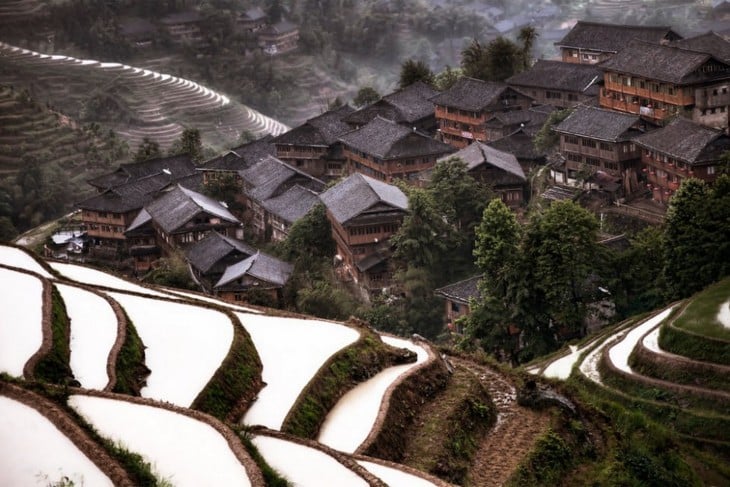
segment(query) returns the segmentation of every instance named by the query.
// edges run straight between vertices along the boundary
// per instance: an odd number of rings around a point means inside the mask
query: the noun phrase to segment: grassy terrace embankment
[[[342,396],[356,385],[374,376],[382,370],[391,366],[415,361],[416,357],[413,352],[396,349],[385,344],[375,332],[356,321],[348,321],[348,325],[356,326],[361,335],[356,342],[335,354],[323,365],[303,390],[282,424],[281,431],[299,437],[312,439],[316,437],[327,414]]]
[[[50,328],[52,333],[50,350],[39,359],[33,370],[33,376],[38,380],[56,384],[65,384],[74,378],[69,364],[70,356],[70,321],[62,298],[56,287],[51,288],[51,307]]]
[[[122,309],[125,325],[124,329],[125,337],[121,348],[117,356],[116,362],[114,367],[116,372],[116,382],[113,389],[113,392],[130,395],[139,396],[141,390],[144,386],[145,380],[151,371],[145,366],[145,358],[144,345],[127,313]]]
[[[208,307],[224,313],[230,318],[234,331],[233,339],[228,354],[209,382],[192,403],[191,408],[207,413],[223,421],[227,420],[233,422],[237,421],[244,413],[259,391],[264,385],[261,376],[263,366],[251,338],[235,315],[230,311],[196,302],[197,306]]]

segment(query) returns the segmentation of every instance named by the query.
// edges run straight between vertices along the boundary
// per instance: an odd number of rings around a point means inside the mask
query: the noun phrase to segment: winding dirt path
[[[479,377],[491,394],[498,412],[498,418],[494,428],[484,439],[474,459],[468,475],[466,485],[484,487],[493,487],[502,486],[530,451],[537,438],[547,430],[551,419],[547,413],[536,411],[517,405],[515,387],[501,375],[488,367],[451,356],[451,362],[467,369]]]

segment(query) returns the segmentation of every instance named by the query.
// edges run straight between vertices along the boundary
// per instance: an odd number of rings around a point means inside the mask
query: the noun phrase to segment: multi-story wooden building
[[[500,151],[481,142],[475,141],[467,147],[439,160],[438,163],[456,157],[466,163],[468,173],[477,180],[488,184],[500,197],[505,204],[513,208],[521,206],[526,200],[528,196],[528,183],[522,168],[515,156],[509,153]]]
[[[592,107],[580,107],[553,129],[560,135],[560,152],[565,161],[562,173],[563,180],[558,182],[570,183],[578,179],[586,180],[590,176],[597,173],[604,173],[610,177],[601,179],[602,184],[609,181],[615,184],[605,184],[615,191],[621,187],[626,195],[640,190],[639,171],[640,150],[633,140],[654,127],[636,115],[623,113]]]
[[[256,237],[265,241],[279,241],[285,238],[292,224],[311,210],[318,202],[317,195],[325,189],[324,182],[272,156],[268,156],[258,163],[239,173],[242,181],[242,197],[247,209],[244,219],[250,224]]]
[[[402,89],[382,97],[381,99],[346,116],[343,120],[356,129],[364,126],[377,116],[387,119],[429,135],[435,134],[437,126],[435,116],[435,105],[431,100],[438,92],[424,82],[418,81]]]
[[[176,184],[175,187],[163,193],[145,206],[128,230],[137,232],[142,226],[149,225],[154,231],[155,243],[161,250],[162,256],[168,256],[178,249],[183,249],[204,238],[212,231],[216,231],[222,235],[239,239],[243,238],[243,228],[239,220],[233,215],[219,202],[211,198]]]
[[[728,130],[728,111],[730,104],[730,64],[717,59],[710,54],[663,45],[632,41],[621,51],[600,65],[604,72],[604,86],[600,95],[600,106],[608,109],[637,114],[654,121],[663,122],[678,114],[688,116],[699,123]]]
[[[341,275],[351,278],[366,289],[375,290],[391,285],[392,273],[388,263],[391,253],[389,238],[399,229],[408,210],[408,200],[405,194],[398,188],[356,172],[319,196],[327,209],[327,215],[332,227],[332,234],[336,244],[337,258],[340,263]]]
[[[563,39],[555,43],[560,51],[562,61],[567,63],[588,64],[596,64],[610,58],[622,49],[629,40],[636,39],[657,44],[665,43],[681,39],[680,35],[667,26],[654,26],[620,25],[582,21],[578,21]]]
[[[142,207],[153,199],[158,192],[174,182],[195,174],[195,167],[189,157],[185,155],[154,159],[138,163],[124,164],[114,171],[97,177],[87,182],[98,190],[98,194],[78,203],[77,207],[81,210],[81,219],[93,244],[92,250],[102,252],[106,249],[109,254],[122,249],[126,244],[125,230],[132,222]]]
[[[598,67],[591,64],[570,64],[558,61],[538,60],[531,68],[507,79],[505,83],[535,100],[535,103],[549,105],[561,108],[573,107],[579,105],[590,105],[597,101],[601,85],[603,81],[603,73]]]
[[[437,159],[454,151],[454,148],[417,131],[377,116],[364,126],[340,137],[344,150],[344,155],[347,161],[347,172],[351,174],[357,172],[365,174],[381,181],[390,182],[399,179],[416,183],[420,172],[432,168]]]
[[[276,148],[276,154],[279,159],[315,177],[323,179],[335,179],[342,176],[345,160],[339,138],[353,128],[342,120],[355,110],[347,105],[340,107],[308,120],[303,124],[288,131],[274,138],[272,142]]]
[[[441,136],[445,142],[457,148],[463,148],[475,140],[484,142],[490,141],[484,124],[497,113],[526,109],[532,104],[532,99],[503,83],[481,81],[473,78],[462,78],[449,89],[435,96],[432,101],[436,106],[435,114]]]
[[[714,181],[721,171],[721,156],[730,150],[730,137],[719,130],[709,128],[680,117],[664,127],[636,138],[635,143],[641,150],[641,160],[644,182],[651,191],[654,200],[666,204],[685,178],[692,177],[710,182]]]

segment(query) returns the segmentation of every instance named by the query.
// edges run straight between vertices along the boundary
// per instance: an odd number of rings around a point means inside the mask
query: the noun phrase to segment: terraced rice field
[[[0,84],[31,87],[40,101],[51,105],[74,118],[80,118],[87,122],[94,121],[112,129],[135,150],[145,137],[156,142],[166,151],[180,136],[185,128],[198,128],[203,144],[220,151],[236,145],[245,131],[257,136],[271,133],[277,135],[289,129],[286,126],[221,94],[192,81],[153,71],[121,64],[79,59],[62,55],[47,55],[0,42]],[[95,113],[85,112],[83,108],[86,104],[99,102]]]
[[[56,405],[21,386],[0,382],[0,485],[29,485],[40,479],[43,485],[66,477],[80,485],[128,484],[117,476],[110,482],[107,470],[98,471],[99,461],[113,469],[122,468],[98,452],[108,447],[81,437],[71,409],[85,419],[101,436],[138,454],[153,466],[154,475],[175,485],[263,485],[263,477],[247,453],[233,423],[225,423],[188,406],[207,388],[235,348],[232,342],[250,336],[263,365],[262,377],[266,383],[244,417],[246,423],[259,425],[253,440],[267,460],[297,485],[321,486],[324,477],[330,485],[377,485],[381,478],[416,486],[445,485],[424,475],[381,464],[368,457],[357,457],[361,464],[348,454],[334,452],[318,443],[260,430],[261,426],[278,429],[298,396],[330,357],[357,341],[361,332],[340,323],[249,313],[216,305],[216,299],[200,300],[198,294],[148,288],[85,266],[51,262],[51,271],[19,248],[0,246],[0,264],[28,269],[23,272],[0,266],[0,310],[0,370],[21,379],[30,357],[38,354],[46,330],[41,326],[45,287],[58,289],[68,320],[70,367],[81,388],[69,388],[70,399],[56,398]],[[96,392],[111,388],[110,372],[119,373],[115,349],[133,324],[145,352],[144,362],[150,371],[139,399],[114,392]],[[386,368],[390,381],[366,398],[377,414],[362,418],[356,429],[367,434],[374,427],[384,388],[416,364]],[[407,341],[387,337],[383,340],[418,351],[420,364],[427,357],[426,350]],[[25,402],[36,400],[43,415],[10,398],[15,394],[25,395]],[[35,426],[18,429],[14,421],[28,422],[27,415],[42,418],[31,420]],[[34,305],[13,313],[16,303],[28,304],[32,295]],[[339,437],[349,436],[351,431],[339,431]],[[42,461],[35,452],[46,452]]]

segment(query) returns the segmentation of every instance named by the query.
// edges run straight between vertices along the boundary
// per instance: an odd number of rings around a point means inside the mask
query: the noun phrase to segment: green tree
[[[203,159],[203,150],[200,131],[194,128],[187,128],[183,130],[180,138],[169,151],[170,155],[188,154],[194,162],[201,162]]]
[[[475,39],[462,51],[461,66],[465,76],[488,81],[503,81],[521,70],[523,66],[523,51],[517,44],[501,36],[493,40],[485,46]]]
[[[447,65],[445,69],[436,75],[434,79],[434,87],[440,91],[444,91],[452,87],[463,75],[462,70],[458,68],[454,69]]]
[[[223,174],[218,177],[206,183],[203,189],[203,193],[219,201],[225,202],[229,209],[235,213],[241,215],[245,209],[245,205],[240,202],[236,197],[243,191],[234,174]]]
[[[134,156],[134,162],[142,162],[148,160],[157,158],[162,157],[162,153],[160,149],[159,144],[155,141],[153,141],[147,137],[145,137],[142,142],[139,146]]]
[[[669,298],[674,299],[686,297],[726,275],[728,271],[730,252],[728,241],[730,234],[727,223],[730,218],[730,175],[721,175],[715,183],[714,187],[710,188],[702,181],[692,178],[685,180],[670,201],[665,223],[664,242],[664,276]]]
[[[268,22],[271,24],[275,24],[281,21],[284,13],[284,9],[281,0],[270,0],[268,7],[266,11],[268,18]]]
[[[301,261],[306,262],[317,261],[323,259],[329,260],[334,256],[336,249],[332,234],[331,225],[326,214],[326,207],[322,204],[318,204],[306,215],[292,225],[286,240],[278,245],[277,254],[285,260],[293,262]]]
[[[536,135],[533,141],[536,150],[540,153],[546,154],[551,152],[557,148],[559,144],[559,134],[552,129],[568,117],[573,111],[570,109],[564,109],[551,112],[546,121]]]
[[[429,85],[433,84],[434,74],[426,63],[420,60],[408,59],[401,66],[399,81],[399,88],[404,88],[418,81],[421,81]]]
[[[587,311],[586,306],[591,299],[593,292],[589,284],[589,277],[594,270],[599,249],[597,241],[598,223],[594,215],[570,200],[554,202],[542,215],[531,219],[527,229],[524,247],[525,263],[529,265],[534,275],[534,285],[545,298],[545,309],[555,330],[566,336],[583,335],[583,326]],[[544,330],[540,330],[540,336],[544,338]]]
[[[375,89],[370,86],[366,86],[361,88],[360,88],[357,94],[353,100],[353,105],[358,108],[368,105],[380,100],[381,96]]]
[[[437,209],[432,195],[424,189],[411,188],[408,195],[409,210],[399,230],[391,237],[390,241],[394,248],[394,258],[401,263],[404,268],[414,267],[432,270],[439,269],[453,241],[449,226]]]
[[[521,51],[522,55],[522,70],[526,70],[530,67],[532,55],[532,49],[536,40],[539,35],[535,27],[529,25],[521,28],[518,35],[518,40],[522,43],[522,47]]]

